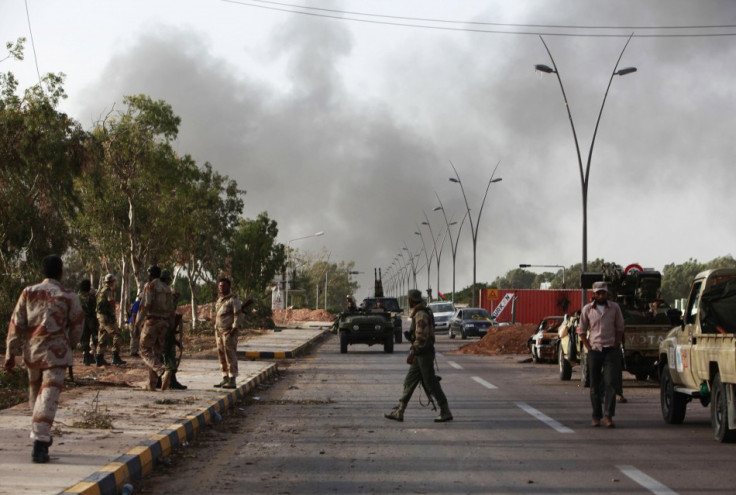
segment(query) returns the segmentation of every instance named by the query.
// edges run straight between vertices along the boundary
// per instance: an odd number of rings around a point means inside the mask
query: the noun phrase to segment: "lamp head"
[[[546,73],[556,73],[556,71],[552,68],[546,65],[542,64],[536,64],[535,66],[535,70]]]
[[[616,76],[617,75],[621,76],[636,72],[638,68],[634,67],[627,67],[616,72]]]

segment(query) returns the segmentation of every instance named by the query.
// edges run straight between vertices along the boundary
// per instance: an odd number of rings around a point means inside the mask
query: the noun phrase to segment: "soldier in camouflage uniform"
[[[108,347],[112,344],[113,350],[113,365],[123,365],[127,363],[120,358],[120,352],[122,341],[122,334],[116,322],[115,311],[115,300],[114,289],[116,278],[113,274],[107,274],[104,278],[104,286],[97,296],[97,316],[100,326],[96,356],[95,357],[97,367],[110,365],[104,358],[104,354]]]
[[[180,330],[181,316],[176,314],[176,309],[180,295],[177,291],[172,291],[172,310],[164,340],[164,344],[162,356],[162,360],[167,370],[171,370],[170,388],[174,390],[184,390],[188,388],[187,386],[182,384],[177,380],[176,373],[178,369],[178,361],[176,355],[177,339],[176,337]],[[171,276],[168,270],[163,270],[160,278],[166,285],[170,286],[172,281]]]
[[[27,368],[29,380],[29,402],[32,413],[32,424],[30,436],[34,441],[32,456],[33,462],[44,463],[49,461],[48,449],[52,442],[51,432],[67,367],[73,364],[72,351],[83,331],[84,315],[79,299],[73,291],[62,286],[60,282],[63,272],[63,264],[61,258],[55,255],[45,257],[42,263],[44,279],[40,284],[24,288],[13,312],[8,329],[4,369],[9,372],[13,371],[16,356],[22,356]]]
[[[440,415],[433,421],[438,422],[452,421],[453,417],[450,411],[447,399],[442,389],[434,370],[435,353],[434,344],[435,340],[434,325],[434,318],[424,303],[420,290],[413,289],[408,292],[408,299],[411,310],[410,315],[412,321],[410,331],[411,349],[406,361],[410,367],[405,378],[403,392],[397,407],[389,413],[384,414],[386,418],[402,422],[405,409],[416,387],[421,383],[427,393],[436,399],[440,409]]]
[[[99,324],[96,312],[96,298],[90,281],[85,279],[81,281],[77,294],[84,312],[84,325],[80,343],[83,354],[83,364],[88,365],[94,364],[95,360],[93,354],[96,350],[98,343],[98,336]]]
[[[149,280],[142,293],[138,316],[135,324],[140,327],[140,356],[149,369],[149,379],[148,390],[156,390],[159,378],[161,378],[161,390],[167,390],[170,384],[171,376],[171,371],[166,369],[161,358],[164,346],[164,341],[170,318],[173,311],[171,292],[168,286],[160,280],[161,270],[158,266],[154,265],[148,268]]]
[[[231,281],[226,278],[221,278],[218,282],[218,292],[220,296],[214,305],[215,319],[215,332],[218,355],[222,377],[222,381],[214,386],[223,388],[232,389],[236,388],[236,379],[238,375],[238,367],[237,348],[239,316],[242,312],[241,304],[239,298],[231,292]]]

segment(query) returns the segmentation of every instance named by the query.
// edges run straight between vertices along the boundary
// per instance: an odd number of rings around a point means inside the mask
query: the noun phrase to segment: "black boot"
[[[171,379],[170,388],[176,390],[185,390],[188,388],[187,386],[182,384],[178,381],[176,377],[176,372],[172,373]]]
[[[48,453],[48,449],[52,442],[44,442],[37,440],[34,443],[32,453],[32,461],[35,463],[45,463],[49,462],[50,458]]]
[[[87,351],[85,351],[83,355],[83,364],[88,366],[94,363],[95,361],[94,357],[92,356],[91,352]]]
[[[97,367],[108,366],[111,364],[104,359],[104,355],[100,353],[95,356],[96,364]]]
[[[113,355],[113,359],[112,364],[115,365],[125,365],[127,361],[123,361],[120,357],[119,352],[114,352]]]

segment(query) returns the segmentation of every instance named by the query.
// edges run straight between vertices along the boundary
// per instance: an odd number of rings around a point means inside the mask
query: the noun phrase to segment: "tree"
[[[262,298],[277,273],[281,273],[284,269],[286,258],[285,246],[275,241],[278,234],[277,222],[269,218],[267,212],[261,212],[256,219],[242,219],[228,245],[228,259],[223,271],[231,275],[234,288],[245,298],[252,294]]]
[[[197,319],[196,298],[198,282],[211,278],[224,263],[231,240],[239,223],[243,207],[242,195],[246,192],[238,189],[236,182],[214,171],[208,162],[200,169],[189,157],[185,157],[185,161],[181,176],[182,184],[177,195],[182,215],[182,231],[181,241],[176,248],[175,256],[177,264],[184,268],[188,275],[187,279],[191,296],[192,328],[196,329]]]

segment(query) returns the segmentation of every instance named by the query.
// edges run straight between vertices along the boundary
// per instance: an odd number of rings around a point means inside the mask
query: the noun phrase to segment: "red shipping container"
[[[503,299],[506,294],[513,294],[513,298],[500,313],[496,319],[500,322],[510,322],[522,324],[538,323],[543,317],[559,315],[571,314],[581,309],[582,290],[578,289],[556,289],[552,290],[534,289],[480,289],[480,305],[491,313]]]

